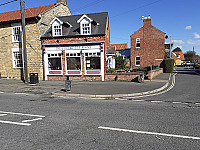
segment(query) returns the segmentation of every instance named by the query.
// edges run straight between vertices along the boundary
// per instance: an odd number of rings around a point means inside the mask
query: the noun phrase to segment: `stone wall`
[[[56,16],[68,15],[72,15],[68,7],[62,4],[59,4],[40,15],[41,19],[39,20],[29,21],[26,23],[27,53],[27,57],[28,73],[38,73],[39,77],[39,80],[43,80],[43,73],[42,48],[40,38],[41,35],[49,26],[50,21]],[[0,73],[2,78],[6,78],[8,77],[14,79],[21,79],[22,75],[23,75],[22,70],[23,69],[14,69],[13,66],[12,49],[15,48],[22,48],[22,44],[21,42],[15,43],[12,42],[12,30],[11,23],[7,23],[0,26],[0,52],[1,50],[0,57]]]

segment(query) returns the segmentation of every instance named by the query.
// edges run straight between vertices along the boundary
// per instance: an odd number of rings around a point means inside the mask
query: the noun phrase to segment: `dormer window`
[[[54,18],[51,22],[50,24],[52,25],[52,35],[55,36],[62,36],[62,27],[63,23],[60,19],[56,18]]]
[[[87,35],[91,34],[91,23],[93,20],[86,15],[85,14],[76,22],[79,23],[80,23],[80,33],[83,35]]]
[[[82,24],[82,34],[91,34],[91,30],[90,25],[89,23],[84,23],[86,24]]]
[[[53,35],[56,36],[61,36],[62,34],[62,26],[60,25],[57,25],[53,26]]]

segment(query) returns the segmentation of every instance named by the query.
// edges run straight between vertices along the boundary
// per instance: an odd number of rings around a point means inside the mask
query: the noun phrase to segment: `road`
[[[189,68],[177,68],[176,83],[172,90],[160,95],[146,97],[135,99],[111,99],[107,100],[103,99],[96,99],[61,97],[54,97],[50,95],[45,95],[0,93],[0,149],[4,150],[84,150],[161,150],[198,150],[200,146],[200,94],[199,90],[200,80],[200,74]]]

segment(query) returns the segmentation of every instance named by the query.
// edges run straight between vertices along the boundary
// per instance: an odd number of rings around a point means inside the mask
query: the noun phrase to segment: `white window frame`
[[[49,58],[60,58],[61,60],[61,68],[56,70],[51,70],[49,67],[49,63],[47,67],[48,71],[61,71],[61,75],[63,71],[62,60],[62,52],[48,52],[47,55],[47,62],[49,62]],[[53,74],[48,74],[51,75]],[[55,75],[56,75],[56,74],[55,73]],[[59,73],[59,75],[60,75],[60,74]]]
[[[21,42],[21,26],[17,25],[19,26],[13,26],[12,29],[12,42]],[[18,31],[17,32],[17,30],[18,30]]]
[[[136,48],[139,48],[142,46],[140,44],[141,44],[140,39],[141,38],[136,38]],[[141,46],[138,47],[137,44],[138,44]]]
[[[179,58],[180,58],[180,54],[177,54],[176,57]]]
[[[63,33],[62,26],[63,22],[61,22],[58,18],[54,18],[56,19],[52,20],[51,25],[52,23],[52,35],[55,37],[62,36],[62,31]]]
[[[22,49],[20,48],[13,48],[12,51],[13,64],[13,68],[16,69],[24,68],[23,67],[23,60]],[[16,59],[15,53],[18,53],[18,55],[21,55],[21,67],[19,67],[17,66],[20,60]]]
[[[91,33],[91,23],[89,19],[85,18],[81,21],[80,26],[82,36],[83,35],[90,35]]]
[[[66,74],[68,75],[67,71],[68,72],[69,71],[80,71],[80,74],[69,74],[70,75],[81,75],[82,69],[82,62],[81,55],[81,51],[75,52],[70,51],[66,51],[65,55],[66,69]],[[68,70],[67,65],[67,57],[69,57],[69,58],[72,57],[77,57],[78,58],[79,56],[80,60],[80,70]],[[67,55],[68,53],[70,55],[68,56]],[[80,54],[80,56],[77,55]],[[71,55],[72,55],[74,56],[69,56]]]
[[[89,75],[86,73],[88,71],[100,71],[100,74],[89,74],[92,75],[100,75],[101,73],[101,68],[102,70],[101,66],[102,68],[101,62],[102,64],[101,56],[101,52],[99,51],[85,51],[84,54],[84,62],[85,70],[85,75]],[[100,69],[87,69],[87,64],[86,59],[89,57],[99,57],[100,59]]]
[[[138,60],[137,59],[138,57],[141,58],[139,57],[141,56],[136,56],[135,58],[135,66],[139,66],[140,66],[140,63],[139,63],[139,65],[136,64],[138,63],[136,63]],[[139,62],[142,62],[141,61],[140,59]]]

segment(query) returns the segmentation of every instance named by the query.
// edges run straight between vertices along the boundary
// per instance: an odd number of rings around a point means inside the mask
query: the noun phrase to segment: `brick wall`
[[[164,33],[153,26],[151,24],[151,19],[148,19],[144,20],[144,26],[137,31],[133,34],[131,36],[131,68],[135,69],[136,68],[143,68],[147,66],[154,65],[160,65],[162,61],[163,60],[155,60],[158,59],[164,59],[165,49],[165,33]],[[135,66],[135,58],[136,56],[140,56],[140,66]],[[140,48],[136,48],[136,38],[140,38]]]
[[[163,73],[163,68],[158,68],[160,69],[156,69],[148,72],[148,79],[152,80],[150,79],[152,79],[158,75],[162,73]]]
[[[131,73],[106,73],[105,77],[105,81],[113,81],[117,80],[122,81],[137,81],[138,79],[139,73],[129,72]]]

